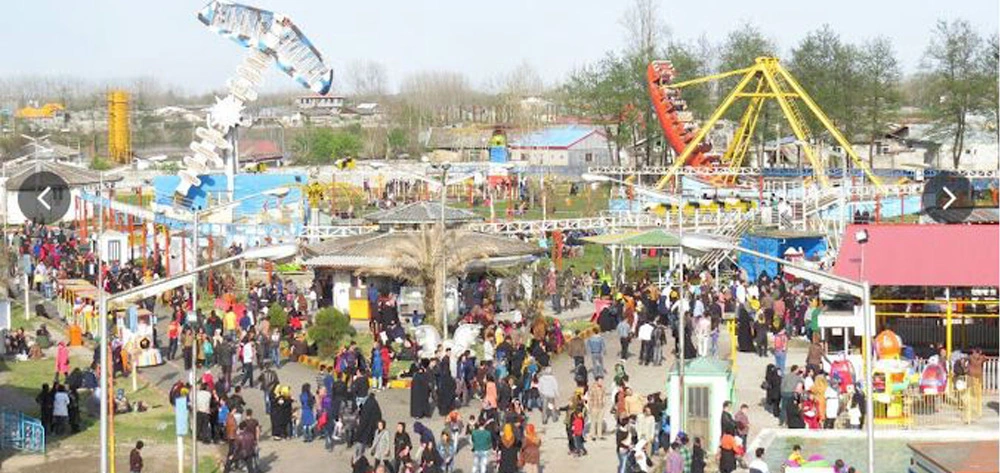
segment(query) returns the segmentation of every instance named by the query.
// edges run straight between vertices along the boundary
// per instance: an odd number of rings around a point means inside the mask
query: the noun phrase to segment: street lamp
[[[442,320],[442,340],[446,340],[448,336],[448,328],[446,296],[446,285],[447,271],[445,266],[444,249],[443,245],[439,247],[438,264],[440,268],[439,279],[439,285],[440,309],[439,314]],[[440,168],[442,172],[441,178],[439,219],[439,223],[441,230],[441,238],[444,238],[445,228],[445,210],[448,182],[447,178],[451,163],[442,163],[439,165],[434,165],[435,168]]]
[[[860,282],[844,278],[745,248],[713,236],[693,234],[681,238],[681,246],[702,250],[711,250],[715,249],[740,252],[775,263],[783,265],[786,271],[790,269],[796,276],[805,278],[821,284],[835,287],[861,299],[862,306],[863,342],[865,373],[866,378],[865,385],[865,424],[866,428],[868,471],[875,472],[873,392],[872,381],[873,375],[871,342],[872,338],[871,290],[869,282],[865,281]],[[856,241],[862,246],[862,251],[869,238],[867,230],[861,230],[855,234]],[[681,407],[683,410],[683,399]]]

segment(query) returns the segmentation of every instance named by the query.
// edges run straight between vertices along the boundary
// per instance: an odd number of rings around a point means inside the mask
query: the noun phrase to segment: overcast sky
[[[629,2],[625,0],[506,0],[499,2],[458,0],[247,0],[249,4],[289,14],[337,71],[355,59],[371,59],[386,65],[394,89],[405,75],[422,70],[462,71],[476,87],[526,61],[537,69],[548,84],[560,80],[575,67],[599,59],[606,51],[624,47],[624,30],[619,21]],[[5,50],[0,76],[43,74],[73,75],[97,81],[148,75],[191,92],[221,88],[242,58],[238,45],[211,34],[194,16],[205,0],[8,0],[4,5],[0,42]],[[676,38],[693,39],[704,33],[716,44],[744,21],[754,22],[786,52],[807,32],[828,23],[848,41],[860,41],[880,34],[892,38],[905,73],[916,70],[936,19],[966,18],[985,35],[998,29],[998,0],[758,0],[754,1],[718,0],[689,1],[663,0],[659,11]],[[267,89],[294,87],[286,77],[270,74]]]

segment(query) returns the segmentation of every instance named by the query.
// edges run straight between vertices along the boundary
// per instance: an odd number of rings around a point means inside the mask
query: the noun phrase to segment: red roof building
[[[874,286],[988,287],[1000,286],[1000,225],[926,224],[892,224],[870,225],[848,225],[841,248],[833,269],[835,275],[858,281],[867,281]],[[863,245],[856,242],[855,233],[862,229],[868,230],[868,242]]]

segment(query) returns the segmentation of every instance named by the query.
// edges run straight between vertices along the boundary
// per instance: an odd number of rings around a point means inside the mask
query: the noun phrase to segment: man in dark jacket
[[[143,468],[143,460],[141,455],[141,451],[145,445],[141,440],[136,442],[135,448],[131,450],[130,455],[129,463],[130,467],[129,466],[130,473],[141,473]]]

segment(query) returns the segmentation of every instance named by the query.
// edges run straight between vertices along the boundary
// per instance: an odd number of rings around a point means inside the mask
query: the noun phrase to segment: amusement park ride
[[[777,103],[814,171],[814,175],[823,188],[830,186],[825,163],[812,147],[813,135],[797,103],[801,102],[833,139],[876,186],[881,186],[881,181],[857,155],[847,140],[804,89],[780,63],[776,57],[759,57],[750,67],[680,82],[674,82],[677,72],[669,61],[654,61],[647,68],[647,79],[649,92],[666,140],[677,154],[675,161],[658,182],[657,187],[663,188],[684,164],[697,167],[725,167],[731,170],[742,168],[760,117],[769,99]],[[696,126],[681,93],[682,88],[733,77],[742,76],[737,85],[701,126]],[[705,140],[709,131],[727,112],[743,99],[747,102],[734,137],[723,154],[711,155],[712,145]],[[717,186],[730,186],[735,182],[735,176],[715,175],[708,180]]]
[[[235,143],[235,129],[241,122],[244,105],[257,99],[257,90],[265,70],[272,62],[283,72],[304,86],[320,94],[327,94],[332,84],[332,70],[325,65],[319,52],[288,17],[282,14],[224,1],[212,1],[198,13],[198,19],[211,30],[234,41],[249,50],[242,64],[237,67],[235,76],[227,81],[228,95],[222,99],[216,99],[216,104],[210,109],[206,126],[195,129],[198,140],[191,143],[190,148],[194,155],[184,158],[185,169],[178,172],[181,179],[175,193],[182,199],[193,189],[201,186],[201,177],[213,170],[224,169],[231,200],[235,174],[240,171]],[[225,156],[224,160],[217,150],[221,150]]]

